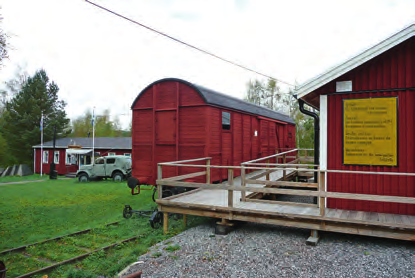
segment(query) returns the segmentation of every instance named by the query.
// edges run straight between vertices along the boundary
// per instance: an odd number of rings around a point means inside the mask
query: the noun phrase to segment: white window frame
[[[60,154],[60,152],[59,151],[55,151],[54,154],[53,158],[54,156],[54,162],[55,164],[59,164]],[[57,153],[57,157],[56,155]]]
[[[116,155],[115,152],[110,152],[109,151],[108,156],[115,156]]]
[[[124,153],[124,157],[125,156],[131,157],[131,153]]]
[[[43,151],[42,159],[42,163],[44,164],[48,164],[49,158],[49,151]]]
[[[71,155],[67,153],[67,149],[65,152],[65,164],[67,165],[71,165],[72,164],[71,161]]]
[[[70,154],[67,153],[67,149],[65,152],[65,164],[68,165],[77,164],[77,160],[76,155]]]

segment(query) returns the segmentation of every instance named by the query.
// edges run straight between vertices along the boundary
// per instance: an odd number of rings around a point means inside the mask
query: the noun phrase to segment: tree
[[[101,115],[95,115],[95,137],[127,137],[131,136],[131,132],[126,132],[122,130],[117,116],[116,115],[112,121],[111,118],[111,114],[109,109],[105,109]],[[92,137],[93,129],[91,123],[92,113],[88,110],[83,115],[72,121],[72,132],[71,137]]]
[[[69,120],[66,116],[65,108],[66,104],[64,101],[58,99],[58,95],[59,87],[52,81],[50,81],[44,69],[36,72],[33,77],[29,77],[23,83],[21,88],[11,100],[6,102],[6,108],[3,117],[3,124],[2,135],[6,140],[10,151],[16,159],[18,163],[33,164],[33,153],[32,146],[39,144],[41,139],[40,123],[43,112],[43,127],[44,141],[48,141],[52,140],[55,126],[56,132],[64,136],[71,132],[68,128]]]
[[[257,80],[247,82],[247,92],[244,98],[247,101],[252,103],[270,108],[270,109],[282,112],[290,116],[296,124],[296,144],[298,148],[305,148],[310,149],[314,148],[314,119],[303,114],[299,109],[298,101],[295,97],[295,90],[289,90],[288,93],[282,92],[276,81],[270,78],[268,81],[264,82]]]
[[[0,26],[0,69],[3,65],[3,61],[8,58],[8,42],[7,44],[8,35],[4,32],[2,28]],[[1,17],[0,15],[0,23],[2,22]]]
[[[247,82],[247,92],[244,98],[246,101],[269,108],[270,109],[278,111],[282,111],[286,108],[283,104],[286,97],[286,94],[283,93],[278,85],[276,80],[270,79],[264,82],[257,80]]]
[[[15,74],[15,78],[4,82],[5,84],[5,89],[0,91],[0,118],[6,107],[6,103],[21,90],[23,85],[27,80],[28,76],[27,72],[23,70],[20,66]]]

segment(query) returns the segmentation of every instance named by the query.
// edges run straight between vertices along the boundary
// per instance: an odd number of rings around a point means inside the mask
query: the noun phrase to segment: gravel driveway
[[[214,235],[214,221],[202,225],[188,230],[170,239],[153,246],[149,253],[138,257],[136,264],[131,266],[126,274],[142,270],[143,278],[150,277],[337,277],[415,277],[415,243],[411,242],[324,232],[317,247],[308,246],[304,243],[310,234],[309,230],[261,224],[247,223],[240,226],[234,231],[225,236]]]

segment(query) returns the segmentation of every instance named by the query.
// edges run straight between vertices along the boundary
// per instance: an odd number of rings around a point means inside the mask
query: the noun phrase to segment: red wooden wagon
[[[273,154],[279,150],[295,147],[295,124],[291,118],[283,114],[179,79],[169,78],[156,81],[145,88],[137,97],[132,105],[133,114],[132,129],[132,175],[134,183],[154,185],[157,175],[157,163],[207,157],[212,157],[211,165],[238,165],[242,162]],[[186,174],[189,169],[181,167],[163,169],[163,177],[175,176]],[[220,181],[227,178],[227,172],[216,169],[211,174],[211,181]]]

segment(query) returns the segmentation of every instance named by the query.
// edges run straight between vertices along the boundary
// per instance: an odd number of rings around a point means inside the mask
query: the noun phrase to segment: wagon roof
[[[97,149],[120,150],[132,150],[132,137],[95,137],[94,148]],[[92,137],[86,138],[77,137],[75,138],[61,138],[56,140],[55,145],[56,148],[66,148],[70,145],[81,145],[83,149],[86,148],[92,148]],[[43,148],[53,148],[53,141],[49,141],[43,143]],[[33,146],[33,148],[40,148],[41,144]]]
[[[265,107],[250,103],[246,101],[221,93],[204,87],[199,85],[194,84],[184,80],[175,78],[166,78],[154,82],[145,88],[137,97],[131,106],[132,110],[133,108],[143,92],[144,92],[149,88],[154,85],[163,82],[174,81],[183,83],[195,89],[204,100],[207,104],[211,104],[217,106],[233,109],[265,117],[284,122],[292,124],[295,124],[293,120],[287,115],[280,112],[275,111]]]

